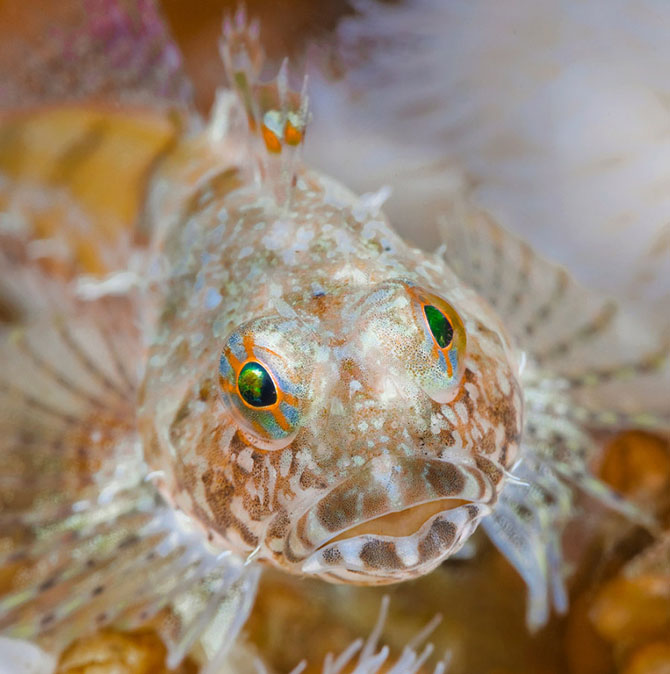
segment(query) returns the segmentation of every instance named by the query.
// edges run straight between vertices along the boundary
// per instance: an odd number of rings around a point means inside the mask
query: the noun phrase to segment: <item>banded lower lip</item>
[[[430,519],[437,514],[465,505],[471,502],[461,499],[444,498],[413,506],[399,511],[391,512],[376,518],[369,520],[342,532],[319,547],[322,548],[333,543],[363,535],[382,536],[394,538],[412,536]]]

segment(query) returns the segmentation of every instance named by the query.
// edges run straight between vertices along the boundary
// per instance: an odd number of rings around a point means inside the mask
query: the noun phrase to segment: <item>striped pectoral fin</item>
[[[658,526],[652,514],[633,502],[622,497],[591,472],[589,462],[599,450],[592,437],[564,419],[530,412],[523,449],[524,458],[516,468],[502,491],[499,502],[491,515],[482,524],[492,540],[524,579],[528,589],[527,623],[532,630],[544,625],[549,617],[552,606],[560,613],[568,609],[562,558],[562,535],[566,525],[578,512],[576,501],[580,492],[654,534],[658,533]]]
[[[517,571],[526,584],[528,593],[526,621],[529,629],[534,632],[548,622],[552,607],[561,614],[567,610],[567,598],[562,557],[561,536],[564,526],[571,513],[571,490],[548,470],[530,460],[526,460],[514,473],[518,481],[506,485],[492,514],[483,520],[483,526],[490,538]]]
[[[609,508],[618,512],[632,522],[654,532],[657,528],[657,524],[651,514],[638,506],[633,502],[622,497],[595,476],[590,466],[600,452],[600,448],[593,435],[562,415],[550,414],[545,412],[531,411],[528,416],[526,431],[526,451],[533,461],[540,462],[550,470],[555,477],[575,487]]]
[[[652,514],[633,502],[622,497],[591,472],[590,463],[599,450],[592,436],[564,417],[528,410],[522,460],[513,470],[492,514],[482,522],[489,536],[522,577],[528,588],[527,622],[530,629],[538,629],[548,621],[552,606],[560,613],[568,609],[562,558],[562,535],[566,525],[578,512],[576,501],[580,492],[656,535],[659,528]]]
[[[583,425],[593,428],[618,429],[637,428],[662,432],[670,432],[670,343],[666,340],[656,349],[636,359],[622,362],[609,367],[588,371],[582,375],[569,376],[565,379],[573,403],[571,415]]]
[[[233,554],[216,559],[212,570],[190,585],[185,585],[178,596],[173,597],[171,602],[172,614],[177,618],[178,630],[172,620],[161,622],[159,629],[168,647],[168,667],[175,667],[198,641],[206,653],[207,664],[203,669],[203,674],[217,674],[221,671],[230,647],[248,618],[256,595],[258,580],[261,570],[257,564],[246,565],[244,561]]]
[[[561,266],[544,258],[518,237],[506,231],[485,212],[464,201],[445,216],[441,226],[447,260],[463,280],[471,285],[496,308],[507,329],[520,347],[541,367],[560,373],[584,372],[583,366],[597,364],[603,367],[643,357],[658,345],[637,322],[621,315],[616,302],[606,300],[583,287]]]
[[[3,367],[0,377],[0,453],[3,465],[0,493],[3,514],[11,513],[34,520],[41,511],[32,509],[32,505],[43,502],[45,516],[58,502],[77,501],[91,487],[115,472],[120,459],[135,456],[135,394],[142,349],[136,325],[136,309],[131,297],[102,298],[94,301],[68,301],[45,277],[35,286],[43,290],[44,307],[37,318],[28,318],[28,324],[0,329],[0,357]]]
[[[167,504],[146,479],[147,470],[138,445],[135,423],[135,393],[142,353],[130,296],[74,303],[48,319],[2,334],[0,353],[4,367],[0,379],[0,456],[3,468],[0,478],[0,526],[5,540],[0,556],[0,631],[14,637],[34,639],[56,653],[74,638],[109,624],[130,630],[150,622],[164,636],[174,666],[198,640],[206,637],[209,650],[218,660],[245,620],[255,591],[257,571],[233,555],[220,555],[206,547],[201,533]]]
[[[211,660],[214,672],[248,616],[255,594],[259,569],[234,555],[217,554],[205,548],[202,538],[162,500],[151,484],[140,482],[114,492],[109,485],[96,500],[75,504],[55,522],[41,524],[36,539],[20,545],[0,561],[4,567],[13,565],[14,573],[0,588],[0,631],[12,637],[34,640],[49,651],[58,652],[75,639],[109,625],[121,630],[130,630],[149,625],[158,631],[168,648],[168,667],[176,667],[200,640]]]
[[[563,267],[545,259],[518,237],[510,233],[493,220],[490,214],[463,200],[444,218],[441,227],[447,261],[467,283],[471,284],[498,312],[507,329],[520,347],[542,364],[550,364],[561,370],[565,360],[591,344],[609,330],[616,314],[616,305],[602,300],[581,287]]]
[[[78,513],[97,503],[104,489],[119,489],[134,476],[139,460],[135,439],[135,389],[140,352],[133,305],[129,298],[111,298],[88,302],[69,301],[47,278],[34,273],[30,279],[48,300],[43,312],[23,325],[0,330],[0,359],[4,365],[0,378],[0,453],[3,469],[0,485],[0,518],[3,532],[9,533],[0,565],[3,571],[11,570],[0,590],[0,624],[17,636],[35,634],[57,620],[50,615],[59,603],[76,605],[78,599],[62,594],[47,596],[49,587],[77,583],[82,570],[75,561],[87,552],[79,547],[79,540],[97,540],[103,550],[110,545],[115,533],[105,528],[104,519],[114,520],[118,513],[112,509],[103,520],[76,517]],[[95,562],[90,563],[91,573],[101,573]]]

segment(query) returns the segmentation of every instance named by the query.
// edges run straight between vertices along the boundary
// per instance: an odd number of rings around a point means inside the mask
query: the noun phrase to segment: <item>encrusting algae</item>
[[[340,607],[355,585],[384,585],[421,577],[476,543],[479,524],[526,584],[525,624],[536,631],[568,606],[562,533],[587,496],[656,536],[660,528],[648,503],[624,499],[590,468],[600,447],[592,431],[668,427],[666,400],[641,410],[628,392],[637,379],[658,384],[667,361],[667,344],[651,335],[631,335],[615,304],[589,297],[567,275],[464,201],[445,213],[442,228],[446,246],[433,255],[410,247],[393,231],[382,211],[384,192],[358,197],[300,160],[308,120],[307,89],[291,90],[286,63],[270,83],[259,79],[264,59],[257,26],[241,10],[224,24],[221,52],[232,90],[222,90],[207,125],[193,111],[173,47],[151,2],[138,2],[134,10],[107,0],[82,19],[90,38],[75,45],[115,71],[109,79],[73,62],[67,102],[57,102],[58,78],[42,87],[21,71],[7,95],[11,103],[52,105],[8,112],[0,123],[1,287],[12,321],[2,326],[0,392],[2,529],[0,627],[6,635],[35,641],[61,657],[61,671],[92,668],[97,657],[117,667],[192,667],[185,658],[195,653],[207,673],[220,671],[254,604],[261,570],[313,579]],[[385,604],[373,635],[323,665],[323,672],[444,672],[444,650],[423,647],[423,626],[399,640],[409,647],[395,654],[377,646]],[[657,657],[663,646],[653,642],[638,659]],[[261,608],[271,586],[261,585]],[[167,656],[156,651],[159,636]]]

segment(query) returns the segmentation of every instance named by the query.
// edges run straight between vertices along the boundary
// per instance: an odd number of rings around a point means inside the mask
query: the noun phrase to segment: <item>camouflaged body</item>
[[[270,562],[295,573],[317,573],[330,580],[369,583],[393,582],[426,572],[460,547],[495,503],[507,470],[516,460],[522,422],[522,401],[515,360],[501,323],[486,303],[460,281],[440,258],[409,247],[393,232],[376,206],[358,200],[343,188],[309,171],[298,175],[290,205],[280,206],[255,185],[241,187],[235,172],[222,170],[209,173],[181,196],[182,206],[168,224],[169,213],[160,209],[170,193],[168,177],[157,182],[152,215],[167,231],[159,254],[167,273],[159,292],[160,319],[151,344],[143,390],[140,425],[149,465],[160,474],[158,485],[166,497],[206,529],[210,542]],[[225,342],[236,329],[246,333],[245,347],[251,357],[270,345],[281,361],[283,385],[293,390],[295,431],[283,442],[262,443],[250,436],[223,403],[219,380],[219,363]],[[414,308],[413,292],[437,294],[459,313],[468,345],[459,356],[461,373],[446,403],[438,403],[423,391],[416,374],[428,356],[421,350],[425,332]],[[401,515],[416,505],[434,503],[413,532]],[[374,519],[401,512],[387,527],[375,532]],[[361,535],[348,537],[342,533],[372,519]]]

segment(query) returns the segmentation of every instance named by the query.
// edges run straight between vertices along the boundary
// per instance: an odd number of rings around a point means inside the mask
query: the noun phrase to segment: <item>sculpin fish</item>
[[[127,630],[152,620],[168,644],[172,667],[199,641],[215,672],[251,610],[258,574],[265,564],[336,583],[378,584],[402,581],[428,572],[461,548],[480,523],[529,584],[529,626],[545,622],[551,606],[566,609],[560,533],[572,515],[575,485],[651,528],[654,523],[591,476],[587,464],[596,447],[590,428],[663,424],[663,418],[637,412],[625,396],[610,409],[590,392],[624,377],[657,375],[665,357],[664,346],[645,345],[641,357],[620,332],[612,305],[590,302],[562,269],[544,261],[482,214],[464,204],[446,220],[447,247],[433,254],[410,247],[396,235],[381,210],[384,192],[359,197],[299,160],[308,122],[307,93],[290,90],[286,65],[270,83],[259,80],[263,59],[257,28],[240,12],[225,24],[221,48],[232,90],[222,90],[207,125],[188,109],[188,88],[153,6],[140,2],[131,21],[105,3],[89,45],[96,65],[125,40],[138,43],[127,78],[92,80],[83,61],[64,69],[68,90],[86,102],[53,103],[61,90],[51,81],[37,98],[54,104],[4,116],[0,129],[3,325],[0,422],[3,469],[0,628],[10,636],[33,639],[56,652],[74,637],[111,623]],[[119,97],[113,108],[98,101],[111,92]]]

